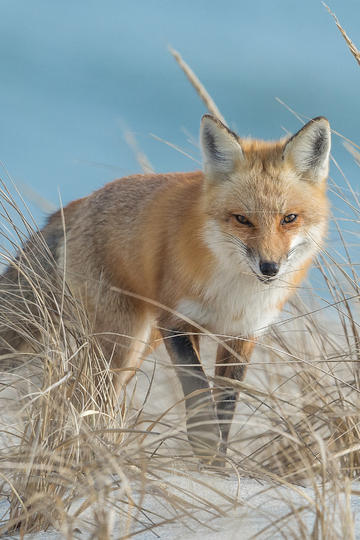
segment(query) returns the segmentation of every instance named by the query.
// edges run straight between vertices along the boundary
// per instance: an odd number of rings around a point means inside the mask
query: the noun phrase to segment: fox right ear
[[[207,114],[202,117],[200,132],[200,141],[203,155],[204,171],[207,176],[212,177],[223,177],[233,172],[238,162],[243,159],[243,153],[236,134],[230,130],[219,120],[211,115]]]
[[[308,179],[315,183],[320,182],[327,177],[329,169],[329,158],[331,142],[331,133],[329,123],[327,119],[323,117],[318,117],[313,119],[309,122],[286,142],[283,154],[283,159],[290,162],[300,174],[305,174]]]

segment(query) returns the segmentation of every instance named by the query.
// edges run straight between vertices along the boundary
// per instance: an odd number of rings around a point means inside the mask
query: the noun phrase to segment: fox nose
[[[275,276],[278,273],[279,269],[279,264],[275,262],[271,261],[261,261],[259,265],[261,273],[266,276],[271,277]]]

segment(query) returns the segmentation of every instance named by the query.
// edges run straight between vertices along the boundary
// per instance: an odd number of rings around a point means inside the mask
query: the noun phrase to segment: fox
[[[114,370],[118,393],[139,367],[154,333],[159,333],[177,373],[184,396],[188,438],[195,456],[207,463],[226,453],[230,429],[239,395],[231,380],[243,381],[257,338],[276,321],[284,305],[299,287],[326,236],[329,208],[326,186],[329,169],[331,134],[329,123],[325,117],[315,117],[293,135],[273,141],[240,137],[214,116],[206,114],[201,118],[200,137],[203,165],[200,171],[134,175],[115,180],[87,196],[72,202],[50,216],[40,233],[73,296],[82,303],[101,348]],[[25,293],[19,254],[0,277],[0,302],[7,305],[15,295],[18,303],[27,302],[33,310],[35,291]],[[218,337],[214,367],[216,384],[211,385],[201,363],[200,336],[203,332]],[[5,324],[3,320],[0,325],[0,355],[24,349],[24,338],[16,324]],[[22,249],[29,261],[35,257],[34,241],[31,237]],[[39,259],[35,263],[50,275],[54,267]]]

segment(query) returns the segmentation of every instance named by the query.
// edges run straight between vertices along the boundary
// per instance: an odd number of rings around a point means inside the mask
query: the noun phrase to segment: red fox
[[[203,172],[137,175],[116,180],[88,196],[73,202],[51,216],[41,233],[75,298],[83,302],[94,332],[99,336],[99,343],[114,368],[129,368],[117,375],[119,388],[138,367],[153,328],[159,328],[169,354],[177,370],[185,397],[188,437],[196,455],[209,462],[221,448],[224,453],[238,393],[225,380],[214,393],[205,375],[200,361],[199,344],[199,328],[220,336],[224,343],[218,346],[215,371],[216,376],[240,380],[244,377],[256,337],[275,321],[283,306],[304,277],[326,233],[328,217],[328,201],[326,193],[330,146],[330,131],[328,119],[322,117],[314,118],[292,137],[274,142],[240,138],[212,115],[204,115],[201,122],[201,145],[203,157]],[[0,279],[0,299],[3,304],[11,302],[11,292],[18,287],[17,302],[21,296],[32,305],[31,295],[20,294],[22,276],[17,263],[10,265]],[[0,324],[0,353],[21,349],[23,339],[16,324]],[[24,249],[27,258],[33,257],[31,237]]]

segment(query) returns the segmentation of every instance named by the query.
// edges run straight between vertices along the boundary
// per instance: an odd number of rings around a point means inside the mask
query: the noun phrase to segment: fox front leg
[[[216,409],[209,383],[200,362],[197,336],[191,336],[183,331],[171,330],[162,332],[165,344],[170,357],[176,368],[179,379],[181,383],[185,399],[187,431],[189,441],[195,454],[204,462],[211,463],[217,454],[221,443],[221,435],[216,414]]]
[[[240,381],[244,379],[255,341],[238,338],[226,342],[228,349],[226,349],[221,345],[218,346],[215,372],[215,377],[224,377]],[[221,386],[221,381],[218,381],[215,396],[217,408],[217,412],[221,433],[222,440],[221,451],[226,453],[228,439],[239,392],[234,388],[230,386]]]

